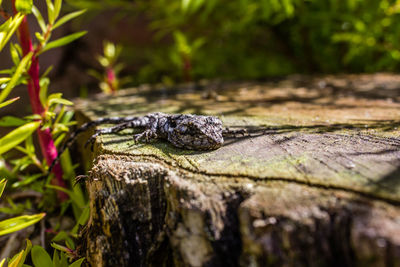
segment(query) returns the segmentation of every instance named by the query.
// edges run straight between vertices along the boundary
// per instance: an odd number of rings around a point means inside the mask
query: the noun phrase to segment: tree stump
[[[233,129],[246,129],[249,134],[226,139],[224,146],[214,151],[200,152],[179,149],[162,140],[147,144],[135,144],[132,130],[97,138],[93,153],[83,152],[85,163],[93,163],[86,185],[90,198],[90,219],[83,235],[86,258],[94,266],[400,266],[400,140],[399,136],[400,110],[400,76],[385,74],[311,77],[296,76],[261,82],[212,82],[168,88],[161,86],[143,86],[119,92],[116,96],[99,95],[96,99],[77,103],[78,119],[81,123],[101,117],[141,115],[152,112],[206,114],[219,116],[226,127]],[[79,141],[84,142],[91,132]]]

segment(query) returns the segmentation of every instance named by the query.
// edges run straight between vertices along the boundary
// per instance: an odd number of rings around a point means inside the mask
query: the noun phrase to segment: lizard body
[[[134,139],[136,142],[140,141],[149,142],[156,139],[163,139],[168,141],[174,146],[185,149],[198,150],[212,150],[221,147],[224,141],[223,136],[224,131],[222,125],[222,121],[218,118],[213,116],[209,116],[186,114],[167,114],[158,112],[148,114],[144,116],[130,117],[114,117],[98,119],[84,124],[69,137],[60,150],[57,157],[50,166],[49,171],[50,171],[64,151],[73,144],[79,134],[86,131],[91,127],[103,124],[116,124],[115,126],[96,130],[95,134],[90,137],[87,143],[93,144],[97,136],[102,134],[117,133],[125,129],[132,128],[141,128],[145,131],[134,135]]]

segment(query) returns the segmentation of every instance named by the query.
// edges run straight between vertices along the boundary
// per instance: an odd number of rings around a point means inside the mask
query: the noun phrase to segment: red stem
[[[25,16],[18,29],[18,38],[23,51],[24,56],[32,51],[34,52],[31,65],[28,73],[30,77],[28,83],[28,92],[33,113],[38,114],[42,116],[45,111],[40,101],[39,95],[40,89],[40,84],[39,63],[36,51],[34,49],[30,35],[28,26],[27,17]],[[49,165],[57,158],[57,150],[54,144],[50,128],[47,128],[43,130],[39,128],[37,131],[39,141],[42,154]],[[56,178],[52,180],[52,184],[65,188],[67,187],[63,179],[63,174],[60,163],[57,163],[52,170]],[[68,199],[68,195],[61,191],[57,191],[58,197],[62,202]],[[15,4],[15,0],[13,0],[13,6],[14,14],[16,13]]]
[[[190,57],[186,54],[182,53],[183,65],[183,71],[184,81],[187,82],[191,82],[192,80],[191,74],[192,66]]]
[[[110,88],[111,92],[111,93],[115,93],[117,89],[115,86],[116,78],[116,76],[113,68],[112,67],[108,67],[107,69],[106,67],[106,77],[107,81],[106,81]]]

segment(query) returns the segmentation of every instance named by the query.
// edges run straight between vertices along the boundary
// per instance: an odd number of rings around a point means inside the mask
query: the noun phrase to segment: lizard
[[[49,173],[59,159],[63,152],[73,144],[77,138],[79,134],[86,131],[92,127],[104,124],[115,124],[115,126],[99,129],[89,138],[85,145],[91,144],[92,147],[97,136],[105,134],[117,133],[125,129],[132,128],[144,128],[142,132],[134,135],[135,142],[143,141],[147,143],[157,139],[163,139],[168,141],[176,147],[185,149],[196,150],[215,150],[222,146],[224,141],[224,135],[243,133],[243,130],[235,130],[223,129],[222,121],[218,117],[201,115],[185,114],[167,114],[158,112],[156,113],[150,113],[144,116],[124,117],[115,117],[103,118],[88,122],[84,124],[74,132],[69,137],[59,151],[58,155],[49,168]]]

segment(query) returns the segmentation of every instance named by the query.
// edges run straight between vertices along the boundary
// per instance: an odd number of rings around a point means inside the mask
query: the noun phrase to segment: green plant
[[[186,35],[178,30],[173,32],[174,37],[175,45],[170,54],[172,60],[182,71],[183,80],[189,83],[192,79],[192,61],[195,54],[201,47],[205,42],[204,38],[198,38],[190,44]]]
[[[74,250],[69,247],[74,246],[73,242],[65,232],[61,232],[52,239],[55,241],[68,240],[68,248],[54,243],[51,245],[55,248],[52,261],[46,250],[39,246],[32,246],[31,242],[28,239],[26,249],[24,249],[8,261],[8,266],[22,266],[25,261],[27,255],[32,247],[32,261],[35,267],[41,267],[46,266],[53,267],[79,267],[84,260],[84,258],[75,261],[71,264],[68,264],[67,257],[76,258]],[[43,213],[32,215],[24,215],[0,221],[0,236],[15,232],[34,224],[41,220],[47,214]],[[0,182],[0,198],[4,191],[7,181],[3,178]],[[0,267],[4,265],[6,259],[2,259],[0,262]],[[62,252],[60,254],[57,249]]]
[[[114,9],[118,17],[124,17],[124,21],[141,17],[148,21],[148,31],[153,33],[154,42],[142,45],[130,42],[124,45],[125,52],[121,58],[127,62],[135,62],[135,78],[137,83],[159,82],[163,79],[176,82],[188,80],[187,72],[192,80],[206,78],[221,78],[248,79],[297,73],[369,72],[374,71],[398,71],[400,59],[400,24],[396,23],[400,18],[400,10],[398,1],[388,0],[377,1],[373,0],[313,1],[289,0],[280,1],[274,0],[239,0],[235,1],[221,0],[171,0],[103,1],[101,6],[96,0],[75,1],[69,0],[71,4],[84,8],[88,8],[88,12]],[[189,45],[200,39],[204,43],[187,59],[185,54],[180,53],[182,38],[176,36],[177,32],[181,32]],[[191,71],[182,73],[185,68]]]
[[[32,0],[14,0],[12,3],[14,12],[14,16],[8,15],[3,11],[2,13],[6,21],[1,27],[0,43],[2,48],[14,33],[18,31],[19,44],[10,44],[10,51],[15,67],[0,72],[7,75],[1,78],[1,86],[3,89],[0,95],[0,102],[4,101],[14,87],[20,84],[26,84],[33,113],[34,114],[23,121],[12,117],[7,118],[22,123],[19,127],[0,139],[0,144],[4,145],[0,151],[0,156],[3,156],[9,149],[16,148],[27,155],[26,160],[18,170],[22,170],[29,163],[36,165],[45,175],[46,165],[50,164],[57,156],[57,151],[55,145],[55,138],[60,132],[68,129],[68,124],[61,125],[62,117],[58,117],[53,121],[56,116],[54,111],[58,105],[71,105],[72,103],[62,98],[60,94],[55,94],[47,95],[47,90],[49,83],[49,78],[46,76],[50,70],[46,70],[41,76],[39,73],[39,56],[43,53],[51,49],[65,45],[71,42],[85,34],[85,32],[78,32],[51,42],[50,40],[53,30],[82,13],[82,11],[75,12],[58,19],[60,13],[62,2],[61,0],[47,1],[48,19],[46,23],[38,10],[33,4]],[[35,147],[25,148],[17,147],[17,145],[32,135],[36,130],[42,154],[46,162],[40,162],[31,156],[36,152],[30,150]],[[38,43],[34,45],[30,35],[26,16],[31,13],[34,14],[40,27],[41,31],[35,33]],[[54,169],[55,180],[53,178],[53,183],[62,187],[66,187],[62,177],[63,173],[59,163]],[[59,193],[60,200],[65,200],[67,196],[63,193]]]
[[[72,12],[59,18],[62,2],[61,0],[50,1],[46,0],[48,21],[46,21],[30,0],[13,0],[14,16],[9,16],[3,10],[2,15],[8,20],[1,26],[3,39],[0,39],[0,44],[9,39],[11,33],[19,32],[18,37],[20,44],[10,44],[10,53],[15,66],[7,70],[0,71],[5,75],[2,79],[0,101],[5,100],[13,88],[20,84],[26,84],[28,91],[33,114],[24,118],[18,118],[10,116],[4,117],[0,120],[0,125],[8,127],[18,127],[0,139],[0,159],[4,162],[2,171],[8,174],[9,181],[15,181],[12,187],[32,186],[40,178],[47,177],[47,167],[57,155],[56,144],[60,143],[72,122],[72,113],[66,111],[64,107],[58,108],[62,105],[72,105],[70,101],[63,99],[61,93],[47,94],[50,81],[47,75],[52,68],[48,68],[39,76],[39,58],[41,54],[51,49],[65,45],[82,36],[85,32],[74,33],[54,41],[50,40],[53,31],[70,20],[82,14],[83,11]],[[30,35],[26,17],[29,13],[34,14],[42,32],[35,32],[38,42],[34,45]],[[74,187],[75,199],[71,200],[77,220],[83,210],[82,203],[84,197],[79,187]],[[50,181],[59,188],[67,188],[63,179],[63,172],[59,164],[54,169],[53,173],[56,177]],[[72,178],[74,173],[67,153],[62,159],[65,174]],[[36,131],[44,161],[39,160],[38,152],[33,145],[32,136]],[[25,156],[13,159],[6,153],[15,148]],[[43,179],[36,188],[43,193],[48,187],[44,187],[48,181]],[[59,199],[63,201],[67,200],[68,194],[61,190],[57,190]],[[25,172],[28,166],[35,166],[39,172]],[[60,109],[57,115],[55,109]],[[8,170],[7,166],[14,166]],[[24,141],[24,146],[19,145]],[[23,14],[22,19],[19,18]]]
[[[98,55],[97,60],[104,70],[103,69],[103,74],[93,69],[89,70],[88,73],[100,81],[99,86],[105,94],[109,94],[114,93],[120,89],[120,87],[127,83],[131,79],[125,78],[119,78],[119,75],[124,66],[122,63],[117,63],[117,62],[123,48],[108,41],[103,42],[103,55]]]
[[[70,101],[63,98],[61,93],[47,94],[50,83],[49,74],[51,67],[40,73],[39,59],[42,54],[52,49],[66,45],[84,35],[85,31],[74,33],[56,40],[51,40],[53,31],[67,22],[83,14],[83,10],[73,12],[60,17],[63,0],[46,0],[47,12],[47,20],[45,20],[40,12],[33,4],[32,0],[12,0],[12,13],[7,12],[1,8],[2,4],[0,0],[0,15],[6,20],[0,26],[0,52],[9,42],[10,54],[14,65],[8,69],[0,71],[0,108],[13,103],[20,98],[6,100],[10,93],[17,85],[26,85],[33,114],[22,118],[7,116],[0,118],[0,126],[12,128],[10,132],[0,138],[0,174],[7,178],[13,189],[22,190],[27,187],[40,193],[42,197],[39,208],[54,216],[58,212],[62,217],[70,206],[77,222],[76,227],[67,232],[60,231],[58,225],[50,231],[57,233],[64,233],[63,238],[58,237],[58,241],[65,241],[68,249],[75,246],[72,240],[76,235],[79,225],[83,225],[87,217],[87,205],[85,196],[79,186],[67,190],[68,184],[64,181],[70,181],[70,187],[74,176],[74,168],[67,152],[61,159],[62,167],[58,163],[49,177],[47,172],[48,166],[57,156],[56,146],[62,141],[69,127],[75,123],[71,121],[73,113],[65,109],[65,105],[73,105]],[[17,223],[21,227],[38,220],[39,216],[23,215],[0,223],[0,228],[7,223]],[[36,44],[32,38],[27,21],[27,16],[34,16],[40,28],[40,32],[35,32]],[[12,214],[24,213],[23,205],[14,205],[10,199],[11,208],[2,208],[2,211]],[[19,263],[9,266],[21,266],[21,259],[25,257],[31,247],[27,244],[27,249],[16,256]],[[17,33],[18,43],[10,43],[11,37]],[[40,151],[35,148],[33,139],[37,137]],[[54,197],[57,197],[59,201],[55,201]],[[30,206],[29,202],[24,206]]]
[[[57,267],[64,266],[80,266],[84,258],[77,261],[70,265],[67,264],[66,253],[59,254],[55,249],[54,254],[53,261],[50,265],[49,260],[50,257],[44,249],[38,246],[34,246],[32,252],[32,261],[34,262],[34,266],[40,267],[43,266],[53,266]],[[24,215],[0,221],[0,236],[8,234],[22,229],[34,224],[43,219],[46,214],[41,212],[40,214],[30,215]],[[31,242],[28,239],[26,248],[20,252],[8,261],[8,266],[22,266],[25,261],[26,257],[30,250],[32,246]],[[7,182],[4,178],[0,182],[0,198],[4,190]],[[0,262],[0,267],[4,265],[6,259],[2,259]],[[64,247],[57,245],[65,252],[67,248],[62,248]],[[67,250],[67,252],[71,253],[71,250]]]
[[[36,245],[32,247],[32,243],[28,240],[27,241],[26,248],[8,260],[8,266],[11,267],[29,266],[31,265],[24,264],[27,256],[31,251],[31,256],[34,267],[80,267],[85,258],[78,259],[69,265],[67,258],[64,253],[60,253],[56,250],[54,250],[53,257],[52,259],[49,254],[41,247]],[[0,263],[0,267],[3,267],[6,260],[7,259],[3,259]]]
[[[0,221],[0,236],[4,235],[20,230],[36,223],[42,219],[46,214],[44,213],[39,213],[41,214],[29,215],[24,215]],[[0,180],[0,198],[6,186],[7,181],[5,179],[1,179],[3,180]]]

